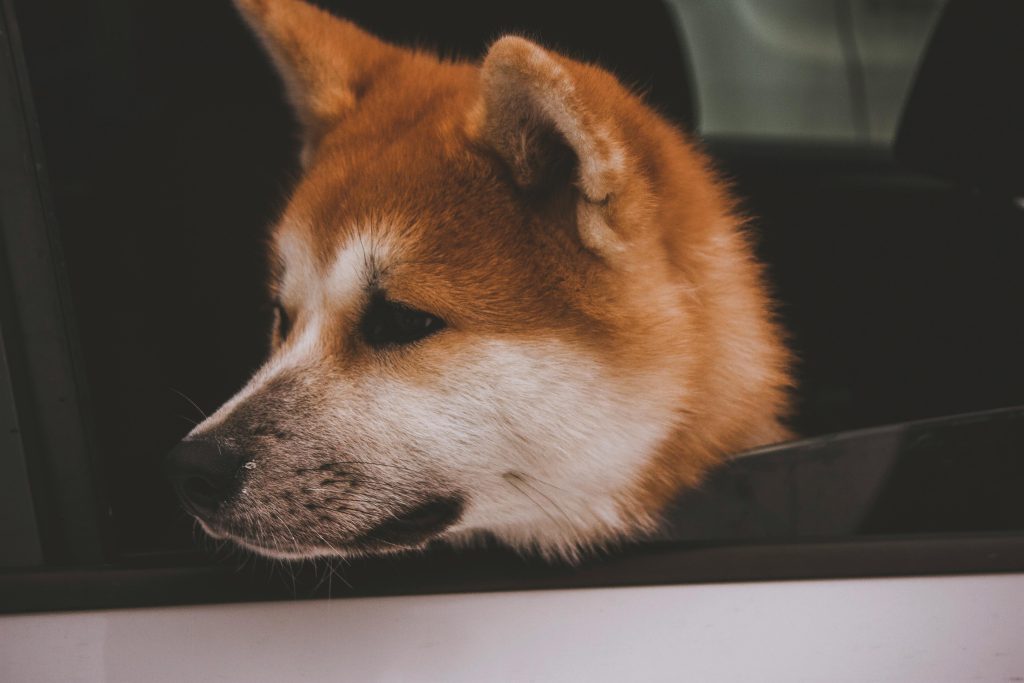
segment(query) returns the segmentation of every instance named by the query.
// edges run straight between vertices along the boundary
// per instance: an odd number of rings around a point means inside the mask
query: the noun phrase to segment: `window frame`
[[[11,0],[3,0],[0,29],[5,45],[0,58],[0,130],[0,142],[7,153],[0,160],[0,300],[1,362],[10,367],[10,401],[23,445],[25,476],[3,482],[20,494],[20,531],[30,543],[12,559],[24,567],[0,572],[0,613],[213,603],[313,597],[342,597],[720,582],[898,576],[1024,571],[1024,532],[817,540],[794,542],[652,542],[635,544],[576,566],[554,565],[496,548],[457,550],[445,548],[414,556],[361,561],[346,570],[345,579],[356,587],[347,589],[306,565],[294,583],[213,563],[201,554],[118,558],[109,540],[107,507],[89,429],[87,391],[78,355],[73,315],[39,141]]]
[[[4,0],[0,17],[0,89],[0,135],[6,152],[0,160],[0,276],[6,293],[0,315],[12,386],[38,528],[37,535],[45,562],[70,563],[99,563],[107,557],[101,490],[98,486],[84,406],[84,384],[79,368],[69,293],[41,152],[40,133],[34,111],[12,2]]]

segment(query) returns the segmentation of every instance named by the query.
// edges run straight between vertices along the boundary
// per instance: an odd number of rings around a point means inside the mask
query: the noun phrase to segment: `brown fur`
[[[693,143],[602,69],[562,57],[517,37],[500,39],[481,65],[455,62],[385,44],[348,23],[298,0],[237,0],[281,71],[304,133],[306,171],[277,230],[303,231],[326,263],[350,235],[343,226],[401,215],[401,244],[415,246],[378,275],[393,297],[442,317],[465,336],[438,337],[420,368],[426,383],[432,364],[469,338],[553,336],[589,350],[624,377],[651,373],[685,396],[674,431],[620,502],[624,513],[641,523],[681,489],[696,485],[707,470],[727,454],[786,438],[790,357],[783,345],[763,274],[730,194]],[[551,121],[551,109],[569,113],[582,136],[578,141]],[[361,352],[339,337],[336,343],[350,370],[358,365]],[[589,169],[581,154],[605,160]]]

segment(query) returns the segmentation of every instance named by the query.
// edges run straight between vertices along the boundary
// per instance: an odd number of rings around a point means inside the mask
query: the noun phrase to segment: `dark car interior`
[[[263,237],[298,171],[295,127],[268,62],[227,1],[138,2],[134,0],[14,0],[9,17],[17,20],[68,291],[93,479],[101,512],[106,559],[123,562],[158,562],[151,558],[188,557],[198,564],[219,561],[197,551],[191,525],[160,475],[159,460],[198,420],[229,397],[259,364],[267,348],[271,311],[264,287]],[[892,148],[718,138],[703,141],[752,219],[799,365],[799,389],[793,427],[804,438],[820,437],[859,429],[1024,405],[1024,204],[1024,112],[1017,86],[1024,48],[1013,32],[1024,22],[1024,5],[951,1],[932,38]],[[686,44],[665,4],[657,0],[620,4],[557,2],[474,3],[463,0],[423,3],[338,1],[322,4],[391,41],[436,48],[451,56],[478,58],[492,39],[511,30],[603,65],[643,91],[660,111],[690,131],[699,131],[699,108]],[[759,500],[769,509],[786,505],[738,487],[735,472],[710,485],[716,499],[686,503],[700,508],[679,527],[681,537],[708,541],[747,534],[765,539],[810,536],[934,533],[954,530],[913,516],[952,491],[962,491],[959,530],[1024,530],[1024,509],[1003,504],[1023,482],[1024,419],[998,418],[1006,436],[972,467],[975,442],[960,442],[942,474],[917,445],[911,470],[892,470],[896,489],[866,502],[868,514],[849,521],[839,509],[813,508],[840,521],[810,527],[735,520],[747,513],[723,508],[723,500]],[[783,449],[742,473],[747,486],[782,485],[778,473],[787,467]],[[840,477],[828,485],[840,492],[856,476]],[[478,564],[512,561],[508,554]],[[823,453],[819,442],[800,452]],[[931,488],[918,486],[922,470]]]

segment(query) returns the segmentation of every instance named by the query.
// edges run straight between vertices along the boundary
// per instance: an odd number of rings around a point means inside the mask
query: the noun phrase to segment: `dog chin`
[[[264,546],[244,537],[221,530],[214,525],[200,518],[196,519],[204,533],[212,539],[219,541],[225,541],[259,555],[273,559],[284,560],[297,560],[310,559],[328,554],[344,556],[344,553],[334,551],[322,552],[317,549],[306,549],[299,547],[293,549],[285,550],[280,548]]]
[[[351,559],[425,551],[433,542],[444,540],[450,535],[450,530],[443,530],[425,535],[419,538],[408,538],[399,542],[366,536],[347,541],[321,545],[302,546],[297,544],[287,547],[266,544],[245,536],[221,530],[202,520],[198,520],[203,531],[212,539],[227,542],[260,556],[276,560],[297,561],[312,560],[320,558],[334,558]]]
[[[283,545],[275,543],[267,544],[260,538],[254,539],[235,529],[225,530],[212,521],[196,517],[204,532],[213,539],[228,541],[259,555],[282,560],[302,560],[323,557],[339,557],[343,558],[401,553],[425,549],[431,542],[448,535],[459,526],[466,502],[458,495],[440,495],[424,499],[389,516],[355,535],[332,543],[318,534],[322,543],[301,544],[296,540],[285,539]]]
[[[433,539],[429,539],[417,544],[352,543],[327,546],[319,546],[286,548],[266,546],[245,538],[232,535],[222,535],[221,538],[255,554],[274,560],[297,561],[313,560],[321,558],[330,558],[353,559],[363,557],[374,557],[384,555],[392,555],[425,550]]]
[[[234,540],[231,535],[217,528],[198,516],[193,517],[205,534],[214,540]]]
[[[255,554],[274,560],[297,561],[313,560],[319,558],[340,558],[344,559],[357,557],[361,554],[356,550],[346,546],[318,547],[299,547],[287,549],[262,545],[240,538],[234,538],[230,540],[237,545]]]

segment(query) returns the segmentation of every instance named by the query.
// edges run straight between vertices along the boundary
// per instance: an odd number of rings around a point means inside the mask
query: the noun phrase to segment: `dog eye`
[[[275,318],[275,322],[278,340],[283,342],[287,337],[291,329],[292,323],[284,307],[279,303],[274,304]]]
[[[368,344],[378,348],[387,346],[408,344],[425,338],[439,331],[445,327],[444,321],[434,315],[388,300],[382,294],[374,297],[363,318],[361,326],[363,336]]]

